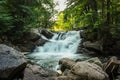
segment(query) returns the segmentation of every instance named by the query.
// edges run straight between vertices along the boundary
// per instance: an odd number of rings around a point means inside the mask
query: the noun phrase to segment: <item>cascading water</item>
[[[28,56],[33,59],[34,62],[41,65],[46,68],[56,69],[54,68],[57,66],[58,62],[61,58],[69,58],[74,59],[79,57],[80,58],[80,56],[79,56],[80,54],[75,54],[77,50],[79,44],[81,40],[80,37],[80,32],[78,31],[68,31],[70,32],[65,32],[67,33],[63,32],[58,34],[56,32],[54,35],[52,38],[53,39],[48,39],[43,36],[43,38],[48,40],[49,41],[45,43],[44,46],[40,46],[35,49],[33,53],[29,54]]]

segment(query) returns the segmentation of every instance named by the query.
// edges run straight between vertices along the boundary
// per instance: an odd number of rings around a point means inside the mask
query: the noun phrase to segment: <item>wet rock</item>
[[[36,46],[42,46],[47,42],[49,41],[44,39],[40,38],[42,39],[37,40],[35,43]]]
[[[55,77],[48,79],[51,80],[71,80],[66,76],[61,76],[57,77]]]
[[[84,80],[82,79],[87,80],[109,80],[108,77],[108,76],[102,69],[102,68],[95,64],[87,62],[77,62],[73,67],[71,70],[72,73],[79,76],[79,79]]]
[[[79,77],[73,74],[74,75],[64,76],[60,76],[49,79],[50,80],[80,80]],[[84,80],[86,79],[81,79]]]
[[[29,65],[31,64],[28,65],[30,69],[31,69],[34,74],[38,74],[43,77],[48,77],[48,72],[42,69],[40,66],[36,65]]]
[[[47,40],[40,38],[42,39],[38,39],[38,40],[34,42],[30,41],[26,41],[23,45],[23,42],[20,46],[19,44],[19,48],[20,48],[22,52],[30,52],[34,50],[37,46],[42,46],[47,42],[49,42]]]
[[[66,80],[77,80],[77,77],[75,76],[62,76],[57,78],[59,79],[57,80],[63,80],[61,79]]]
[[[93,51],[92,51],[82,47],[78,48],[76,53],[79,54],[93,55],[97,53]]]
[[[80,37],[86,39],[87,39],[87,32],[85,31],[80,31]]]
[[[49,79],[53,80],[52,77],[55,77],[57,73],[53,71],[49,70],[46,70],[41,67],[42,66],[37,65],[33,64],[35,65],[29,64],[28,64],[24,72],[24,79],[22,80],[51,80]],[[50,79],[50,77],[51,77],[51,78]]]
[[[75,61],[71,59],[66,58],[62,58],[59,62],[59,64],[61,65],[61,69],[62,73],[65,69],[70,69],[75,65]]]
[[[94,57],[96,58],[93,58],[86,60],[87,62],[96,64],[97,65],[101,67],[102,69],[103,65],[99,58],[98,57]]]
[[[26,41],[26,42],[19,45],[19,49],[20,47],[21,52],[30,52],[34,50],[36,46],[34,42],[30,41]]]
[[[51,39],[53,37],[53,33],[49,31],[46,29],[39,29],[39,33],[45,36],[46,38]]]
[[[48,80],[48,78],[44,77],[42,77],[38,74],[34,74],[32,70],[30,68],[26,68],[24,72],[24,76],[23,80]]]
[[[24,59],[22,54],[16,50],[11,47],[9,47],[3,44],[0,44],[0,80],[13,80],[14,77],[21,77],[22,79],[23,75],[22,76],[18,76],[22,74],[20,73],[23,73],[23,69],[24,70],[26,66],[26,62],[25,59]]]
[[[86,41],[87,42],[83,42],[83,47],[84,47],[90,50],[101,51],[103,50],[102,43],[99,41],[94,42]]]
[[[71,74],[71,70],[69,69],[65,69],[65,70],[62,75],[65,76],[67,76]]]
[[[39,35],[33,32],[27,32],[27,34],[26,32],[24,36],[25,40],[34,42],[41,38]]]
[[[65,38],[65,36],[67,32],[61,31],[58,33],[58,38],[57,36],[56,40],[64,40]]]
[[[61,69],[62,73],[61,77],[60,75],[54,79],[57,80],[109,80],[108,75],[104,72],[102,68],[102,64],[100,60],[96,57],[97,58],[93,58],[85,61],[78,62],[80,61],[76,62],[73,60],[66,58],[61,59],[59,62],[59,64],[64,65],[63,69],[62,67]]]
[[[61,70],[57,70],[57,76],[61,76],[62,75],[62,71]]]
[[[24,37],[26,38],[22,40],[24,41],[22,41],[17,45],[20,49],[21,52],[30,52],[34,50],[37,46],[43,46],[47,41],[48,43],[48,41],[44,39],[43,40],[41,36],[35,33],[31,32],[28,33],[30,34],[26,33]],[[21,42],[22,42],[22,43],[21,44]]]
[[[14,45],[18,44],[17,45],[21,52],[30,52],[34,50],[36,48],[37,44],[34,42],[36,42],[40,39],[42,38],[37,34],[32,32],[29,32],[25,33],[23,37],[25,37],[19,41],[15,41],[18,43],[14,43],[16,44]]]

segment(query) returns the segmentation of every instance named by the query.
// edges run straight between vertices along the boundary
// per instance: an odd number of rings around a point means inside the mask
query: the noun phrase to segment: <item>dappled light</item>
[[[59,32],[60,31],[65,31],[62,27],[54,26],[53,29],[53,31]]]

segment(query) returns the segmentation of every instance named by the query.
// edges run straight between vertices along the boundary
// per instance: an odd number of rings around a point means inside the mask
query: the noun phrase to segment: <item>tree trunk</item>
[[[97,1],[95,0],[90,1],[92,2],[91,7],[93,11],[93,22],[95,23],[97,20],[98,14],[97,10],[98,12],[97,5]]]
[[[102,17],[103,19],[104,17],[104,13],[105,3],[104,5],[105,0],[102,0],[102,15],[101,13]]]
[[[107,25],[111,24],[110,23],[110,0],[107,0]]]

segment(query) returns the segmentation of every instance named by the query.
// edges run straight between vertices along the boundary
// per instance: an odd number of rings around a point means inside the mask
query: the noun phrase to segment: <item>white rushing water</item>
[[[34,62],[43,66],[47,68],[50,68],[55,69],[56,65],[57,67],[58,61],[62,58],[69,58],[74,59],[80,57],[79,55],[81,54],[75,54],[77,50],[79,44],[81,40],[80,37],[80,32],[78,31],[70,31],[68,32],[62,32],[57,34],[56,32],[53,37],[51,38],[53,39],[48,39],[43,36],[43,38],[49,40],[48,42],[47,42],[42,46],[37,47],[34,51],[34,52],[29,55],[28,56],[33,59]]]

